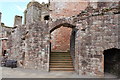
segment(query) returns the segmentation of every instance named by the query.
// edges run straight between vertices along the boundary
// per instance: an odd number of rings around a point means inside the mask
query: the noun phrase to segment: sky
[[[12,27],[14,23],[14,19],[15,15],[23,16],[24,18],[24,9],[25,11],[27,4],[32,0],[0,0],[0,12],[2,13],[1,22],[5,23],[6,26],[8,26]],[[45,2],[46,3],[49,1],[47,0],[34,0],[40,2],[40,3]]]

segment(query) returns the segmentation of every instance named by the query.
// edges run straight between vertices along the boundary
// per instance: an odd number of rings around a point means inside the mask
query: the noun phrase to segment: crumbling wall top
[[[41,8],[42,6],[39,2],[35,1],[32,1],[28,3],[27,8],[32,7],[30,6],[35,6]]]
[[[36,1],[32,1],[28,3],[27,8],[28,8],[32,6],[34,6],[40,8],[47,6],[48,7],[49,6],[48,2],[47,4],[43,2],[41,5],[40,3]]]
[[[14,17],[22,18],[22,16],[17,15]]]

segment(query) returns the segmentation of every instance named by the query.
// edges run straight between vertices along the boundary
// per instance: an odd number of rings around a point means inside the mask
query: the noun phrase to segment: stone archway
[[[68,18],[57,19],[50,21],[49,22],[49,31],[50,33],[55,30],[55,29],[61,27],[59,26],[64,26],[71,27],[71,28],[76,26],[76,23],[74,21],[74,17],[66,17]]]
[[[62,26],[69,28],[71,28],[72,29],[70,39],[70,54],[69,55],[71,56],[71,60],[72,60],[74,66],[74,61],[75,57],[74,59],[75,55],[75,37],[77,29],[74,27],[76,26],[68,23],[62,23],[60,24],[59,24],[54,27],[49,31],[50,33],[50,34],[55,30],[61,27]],[[50,61],[52,59],[50,56]],[[49,67],[51,64],[50,62],[50,64]],[[51,42],[50,45],[51,46]],[[51,47],[49,48],[51,49]],[[66,55],[68,55],[67,53]],[[52,50],[50,50],[50,51],[51,51]],[[51,52],[50,53],[51,55]],[[62,53],[62,55],[63,55],[63,54]]]
[[[74,46],[70,46],[71,51],[72,49],[74,50],[73,53],[74,52],[75,54],[75,51],[76,50],[72,48],[76,48],[75,47],[75,37],[77,30],[78,30],[75,25],[74,25],[67,23],[62,23],[60,24],[59,24],[54,27],[49,31],[50,33],[50,34],[55,30],[61,27],[62,26],[67,27],[72,29],[70,39],[71,43],[70,44]]]

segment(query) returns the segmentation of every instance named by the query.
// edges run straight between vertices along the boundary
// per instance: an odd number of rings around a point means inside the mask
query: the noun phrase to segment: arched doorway
[[[50,71],[74,71],[74,65],[73,67],[74,63],[75,49],[75,34],[77,30],[75,27],[75,26],[72,25],[67,23],[63,23],[65,24],[61,24],[55,27],[50,31],[51,37],[50,50],[50,66],[49,64],[50,68],[49,66]],[[54,34],[54,37],[51,36],[53,36]],[[57,35],[58,34],[60,35]]]
[[[119,70],[120,66],[120,49],[115,48],[111,48],[111,49],[104,50],[104,54],[103,52],[104,56],[104,72],[105,74],[108,73],[115,75],[120,76],[120,68]]]

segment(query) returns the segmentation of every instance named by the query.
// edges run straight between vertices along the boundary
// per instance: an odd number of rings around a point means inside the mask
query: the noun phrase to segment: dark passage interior
[[[108,49],[104,51],[104,72],[107,73],[116,74],[114,75],[120,76],[120,49],[114,48],[110,49]]]
[[[3,50],[2,55],[3,56],[5,56],[6,52],[6,50]]]
[[[44,20],[49,20],[49,15],[48,15],[44,17]]]

